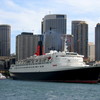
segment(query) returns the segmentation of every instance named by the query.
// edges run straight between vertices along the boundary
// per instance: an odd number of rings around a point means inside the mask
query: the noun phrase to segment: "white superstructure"
[[[73,69],[77,68],[76,69],[80,67],[80,68],[83,67],[87,66],[83,61],[83,56],[73,52],[64,52],[50,51],[51,52],[44,55],[39,56],[35,56],[37,55],[32,56],[29,58],[19,61],[16,62],[16,64],[11,66],[9,71],[12,72],[16,72],[18,73],[23,72],[21,73],[28,72],[48,72],[55,71],[64,70],[68,69],[67,70]]]

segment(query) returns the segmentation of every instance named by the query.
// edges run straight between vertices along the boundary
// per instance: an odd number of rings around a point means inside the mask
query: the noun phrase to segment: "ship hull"
[[[75,69],[65,70],[58,71],[44,72],[22,72],[22,73],[20,72],[16,73],[17,72],[11,72],[11,76],[13,79],[26,80],[42,81],[46,81],[61,82],[65,82],[80,83],[98,83],[99,81],[100,71],[100,67],[86,67],[84,68]]]

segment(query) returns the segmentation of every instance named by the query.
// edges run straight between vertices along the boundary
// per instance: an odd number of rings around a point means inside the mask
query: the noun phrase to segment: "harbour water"
[[[63,83],[47,82],[42,82],[26,81],[22,81],[16,80],[6,79],[4,80],[0,80],[0,100],[100,100],[100,84],[87,84],[71,83]]]

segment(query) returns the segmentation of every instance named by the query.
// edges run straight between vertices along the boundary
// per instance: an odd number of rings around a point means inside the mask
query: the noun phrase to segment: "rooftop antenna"
[[[51,14],[51,11],[49,11],[49,14]]]
[[[32,30],[32,31],[34,35],[34,30]]]

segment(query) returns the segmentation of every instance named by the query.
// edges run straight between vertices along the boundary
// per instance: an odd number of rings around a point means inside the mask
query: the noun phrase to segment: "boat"
[[[15,65],[11,65],[11,66],[9,70],[10,74],[10,77],[17,80],[17,79],[22,80],[32,80],[36,81],[57,82],[63,82],[86,83],[98,83],[100,80],[100,66],[92,66],[86,65],[83,59],[84,56],[74,52],[69,52],[65,49],[64,51],[60,52],[53,50],[50,51],[50,53],[43,54],[41,48],[43,47],[38,47],[38,52],[34,55],[26,59],[21,60],[16,62]]]
[[[1,74],[3,73],[0,73],[0,81],[2,79],[6,79],[6,77]]]

